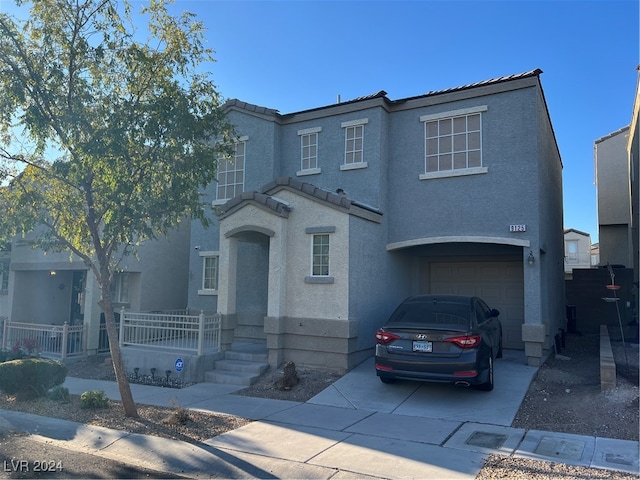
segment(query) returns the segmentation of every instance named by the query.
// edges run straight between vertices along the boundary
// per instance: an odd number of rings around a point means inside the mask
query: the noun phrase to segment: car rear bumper
[[[489,374],[488,365],[480,365],[474,358],[471,362],[463,357],[426,365],[424,361],[417,361],[408,359],[398,360],[376,356],[375,361],[376,373],[378,377],[389,379],[406,380],[467,385],[478,385],[487,382]]]

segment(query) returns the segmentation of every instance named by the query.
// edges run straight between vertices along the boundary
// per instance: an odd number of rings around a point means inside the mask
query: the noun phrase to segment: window
[[[218,263],[218,256],[212,257],[203,257],[203,279],[202,288],[206,290],[217,290]]]
[[[310,133],[312,134],[301,135],[301,166],[302,170],[306,170],[313,169],[317,168],[317,153],[318,133]]]
[[[0,261],[0,291],[4,291],[8,290],[9,268],[9,261]]]
[[[435,176],[446,176],[459,174],[486,173],[486,168],[483,169],[481,127],[482,121],[481,112],[487,110],[486,106],[438,114],[423,116],[419,119],[425,123],[425,175],[420,177],[423,179]],[[436,175],[442,171],[446,175]]]
[[[320,127],[314,127],[312,128],[304,129],[297,132],[300,137],[301,153],[301,170],[296,174],[301,175],[308,175],[317,173],[321,173],[318,167],[318,134],[323,129]]]
[[[234,146],[234,153],[232,159],[223,159],[218,162],[217,185],[217,189],[216,196],[217,200],[228,200],[243,192],[244,186],[245,157],[246,145],[246,137],[242,137]]]
[[[345,149],[345,164],[363,163],[363,138],[364,128],[363,124],[358,126],[348,127],[346,128],[345,139],[346,144]]]
[[[364,126],[368,123],[368,119],[361,119],[357,120],[344,122],[340,125],[345,129],[345,153],[344,164],[340,166],[342,170],[346,170],[358,168],[363,168],[367,166],[366,162],[364,160],[364,152],[363,148],[364,142]]]
[[[578,248],[578,240],[567,240],[565,242],[567,263],[578,263],[579,259]]]
[[[313,234],[312,255],[312,276],[329,276],[329,234]]]
[[[201,288],[197,293],[201,295],[209,295],[216,294],[218,289],[219,256],[218,252],[199,252],[202,259],[202,281]]]
[[[119,273],[114,276],[111,288],[112,300],[117,303],[129,303],[129,273]]]

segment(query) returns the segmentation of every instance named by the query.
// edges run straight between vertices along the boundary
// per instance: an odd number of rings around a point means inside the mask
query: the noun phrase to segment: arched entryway
[[[236,293],[235,298],[236,324],[234,332],[234,343],[239,344],[249,343],[266,344],[266,335],[264,329],[264,319],[267,314],[268,304],[269,258],[269,244],[270,236],[266,233],[254,230],[242,230],[230,236],[237,242],[236,279]]]

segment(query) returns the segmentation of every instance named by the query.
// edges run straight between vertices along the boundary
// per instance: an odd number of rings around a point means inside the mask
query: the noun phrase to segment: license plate
[[[416,352],[432,352],[432,342],[426,341],[414,341],[413,344],[413,351]]]

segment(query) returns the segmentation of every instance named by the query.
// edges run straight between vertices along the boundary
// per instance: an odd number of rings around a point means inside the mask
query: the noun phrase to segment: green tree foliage
[[[162,236],[186,218],[200,219],[206,225],[208,216],[199,192],[215,178],[216,159],[229,155],[234,136],[221,108],[221,98],[205,69],[212,60],[212,51],[204,46],[203,27],[190,13],[172,17],[163,0],[150,0],[141,13],[148,22],[145,32],[136,32],[130,5],[107,0],[16,0],[17,5],[31,5],[29,19],[24,22],[0,13],[0,189],[0,240],[15,235],[33,235],[36,248],[68,250],[82,259],[94,273],[103,293],[99,303],[105,314],[115,372],[127,416],[137,416],[118,347],[110,287],[121,258],[132,253],[140,242]]]

